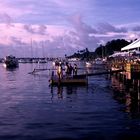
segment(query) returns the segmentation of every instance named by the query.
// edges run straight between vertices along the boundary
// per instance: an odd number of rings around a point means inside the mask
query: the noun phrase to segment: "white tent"
[[[122,48],[121,47],[121,51],[124,51],[134,49],[140,48],[140,39],[137,40],[126,46]]]

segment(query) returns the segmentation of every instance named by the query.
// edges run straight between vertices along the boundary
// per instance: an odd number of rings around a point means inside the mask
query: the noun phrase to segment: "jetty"
[[[46,68],[34,68],[33,71],[28,73],[29,74],[35,74],[35,73],[48,70],[49,71],[53,71],[57,69],[48,68],[50,69]]]
[[[88,85],[88,76],[93,76],[107,74],[111,74],[121,72],[124,70],[111,70],[109,71],[105,71],[101,72],[91,73],[81,74],[68,76],[64,76],[60,79],[59,80],[58,76],[54,75],[52,71],[52,74],[51,79],[49,81],[50,85],[53,86],[59,86],[72,85],[72,86],[76,85],[80,86],[78,85]]]
[[[79,74],[79,76],[85,76],[83,75],[90,76],[102,75],[107,74],[112,74],[122,72],[125,70],[123,69],[119,69],[115,70],[110,70],[99,72],[89,73],[83,74]]]
[[[51,86],[61,86],[72,85],[73,86],[77,85],[81,86],[79,85],[83,86],[88,84],[88,79],[86,75],[76,75],[72,76],[64,76],[60,79],[56,76],[51,77],[50,81],[49,81]]]

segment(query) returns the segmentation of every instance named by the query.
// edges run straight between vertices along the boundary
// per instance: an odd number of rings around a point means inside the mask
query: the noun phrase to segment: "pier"
[[[112,76],[116,78],[119,82],[121,82],[125,88],[125,89],[129,90],[127,91],[132,93],[133,90],[133,94],[131,94],[132,98],[138,101],[139,103],[140,99],[140,64],[136,62],[116,62],[111,64],[111,69],[114,70],[122,70],[123,68],[123,71],[117,73],[113,73]]]

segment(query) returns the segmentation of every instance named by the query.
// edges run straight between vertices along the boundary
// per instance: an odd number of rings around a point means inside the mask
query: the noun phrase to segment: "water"
[[[133,139],[140,139],[140,117],[138,107],[138,105],[132,108],[131,106],[126,106],[127,100],[119,97],[124,97],[125,93],[114,90],[119,86],[112,83],[111,79],[104,75],[89,77],[89,85],[86,87],[53,87],[49,87],[49,82],[50,72],[42,72],[35,75],[27,74],[32,71],[35,66],[32,64],[20,64],[19,68],[14,70],[6,70],[1,63],[0,68],[0,135],[0,140],[64,140],[62,139],[71,140],[82,140],[87,139],[94,140],[99,139],[104,140]]]

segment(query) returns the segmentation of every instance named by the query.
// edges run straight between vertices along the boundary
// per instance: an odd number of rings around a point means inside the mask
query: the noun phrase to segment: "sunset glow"
[[[138,18],[139,12],[139,0],[121,0],[115,1],[107,0],[77,0],[79,1],[71,0],[40,0],[42,1],[34,0],[0,0],[0,32],[1,30],[0,39],[0,57],[3,57],[8,54],[13,52],[13,47],[16,51],[16,55],[23,57],[23,54],[21,50],[24,50],[26,56],[30,56],[30,52],[31,40],[33,40],[32,48],[37,49],[42,48],[42,43],[46,53],[46,56],[51,54],[57,56],[62,56],[73,53],[80,49],[87,48],[92,51],[93,51],[97,48],[99,43],[109,41],[113,39],[123,38],[128,40],[138,38],[140,34],[140,24],[139,26],[140,19]],[[55,50],[59,47],[59,51]]]

